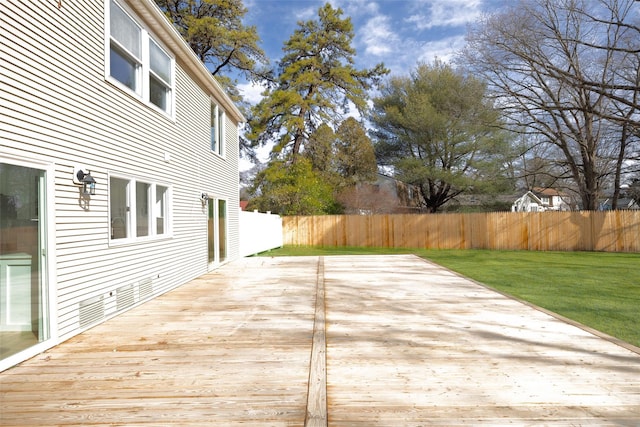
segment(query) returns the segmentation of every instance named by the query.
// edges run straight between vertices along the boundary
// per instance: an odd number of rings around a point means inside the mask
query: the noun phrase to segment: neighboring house
[[[632,198],[619,198],[617,204],[617,210],[636,210],[640,209],[640,205]],[[605,211],[606,210],[612,210],[612,204],[613,200],[610,198],[599,201],[599,210]]]
[[[460,194],[445,204],[442,211],[451,212],[488,212],[509,211],[513,202],[517,195],[511,194]]]
[[[358,183],[353,187],[342,192],[339,196],[339,200],[345,208],[345,214],[360,214],[364,215],[371,214],[421,213],[424,204],[418,187],[395,179],[391,177],[378,173],[377,178],[375,183]]]
[[[242,115],[152,0],[37,0],[0,3],[0,255],[0,371],[132,307],[161,294],[239,256],[238,130]]]
[[[553,211],[570,211],[571,209],[570,200],[568,196],[554,189],[535,188],[532,190],[528,191],[522,196],[515,200],[512,206],[512,212],[530,212]]]

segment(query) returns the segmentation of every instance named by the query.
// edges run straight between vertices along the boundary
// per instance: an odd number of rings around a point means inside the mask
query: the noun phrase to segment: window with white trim
[[[165,236],[169,234],[169,222],[170,188],[166,186],[135,179],[111,176],[109,188],[110,222],[110,237],[112,241],[119,240],[131,240],[156,236]]]
[[[151,219],[150,210],[150,194],[151,184],[138,181],[136,183],[136,201],[135,205],[136,209],[136,237],[142,237],[150,235],[150,223]]]
[[[155,200],[155,207],[153,211],[154,215],[154,221],[156,225],[156,234],[159,235],[165,234],[167,231],[167,226],[166,222],[167,218],[167,208],[168,188],[160,185],[156,185]]]
[[[224,156],[224,145],[225,123],[225,118],[226,116],[224,110],[216,104],[212,102],[211,105],[211,130],[210,134],[211,142],[211,151],[221,156]]]
[[[144,101],[153,105],[168,114],[172,115],[174,91],[173,89],[174,59],[154,40],[146,29],[138,24],[136,20],[115,0],[109,0],[108,50],[107,67],[107,74],[108,78],[130,91]]]

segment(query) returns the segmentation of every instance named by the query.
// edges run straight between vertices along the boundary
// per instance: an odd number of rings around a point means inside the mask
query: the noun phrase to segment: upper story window
[[[114,78],[127,87],[137,93],[140,86],[140,77],[142,66],[141,29],[115,2],[111,1],[110,6],[110,55],[109,59],[110,69],[110,76]]]
[[[166,113],[172,116],[173,102],[173,87],[174,61],[151,36],[146,29],[142,27],[114,0],[109,0],[109,25],[107,73],[108,77],[133,92],[144,101],[154,105]]]
[[[221,156],[225,155],[224,154],[225,112],[219,106],[214,103],[211,103],[211,131],[210,135],[211,141],[211,151]]]

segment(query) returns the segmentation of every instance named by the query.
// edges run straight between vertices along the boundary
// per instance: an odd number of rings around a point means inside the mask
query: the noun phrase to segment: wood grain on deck
[[[0,373],[0,426],[100,425],[209,426],[301,426],[305,418],[310,352],[313,328],[317,259],[299,258],[287,260],[252,258],[222,268],[102,324],[23,364]]]
[[[248,258],[228,265],[108,321],[28,361],[0,373],[0,425],[5,426],[304,426],[306,417],[309,425],[347,426],[406,426],[455,425],[640,426],[640,356],[631,345],[627,349],[410,255],[278,258]]]
[[[439,267],[409,256],[374,257],[325,257],[325,267],[329,424],[334,426],[535,425],[555,426],[610,425],[640,426],[640,355],[451,273]]]

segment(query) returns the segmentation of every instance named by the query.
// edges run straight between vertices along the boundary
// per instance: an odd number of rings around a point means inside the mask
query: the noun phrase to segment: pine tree
[[[377,167],[375,154],[373,145],[364,128],[355,118],[349,117],[341,123],[336,133],[337,138],[336,143],[336,165],[338,174],[343,178],[343,186],[356,184],[362,182],[370,182],[375,181],[377,172]]]
[[[247,12],[241,0],[155,0],[157,4],[165,13],[203,63],[207,65],[214,76],[228,89],[234,89],[234,82],[228,78],[232,72],[239,72],[251,81],[259,81],[270,77],[270,73],[266,67],[269,62],[263,51],[258,45],[260,41],[256,27],[242,25],[242,19]]]
[[[318,19],[299,23],[299,27],[285,44],[283,57],[280,63],[275,86],[265,91],[265,98],[253,109],[252,132],[248,137],[257,144],[275,143],[274,153],[290,154],[293,162],[312,133],[321,123],[328,123],[334,130],[351,104],[360,111],[366,110],[367,92],[388,72],[381,63],[371,69],[358,70],[354,66],[355,51],[351,45],[354,36],[353,27],[350,18],[342,18],[342,9],[335,9],[328,3],[319,9]]]

